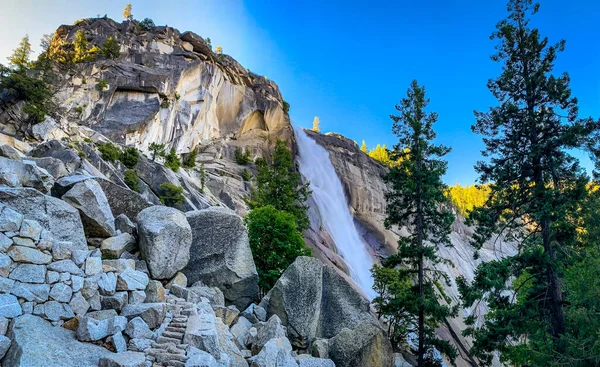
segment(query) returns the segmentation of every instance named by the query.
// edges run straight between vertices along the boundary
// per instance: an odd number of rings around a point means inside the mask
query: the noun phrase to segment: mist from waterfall
[[[376,295],[372,288],[373,282],[370,270],[373,265],[373,260],[367,250],[366,245],[357,230],[350,212],[341,182],[330,160],[328,151],[311,138],[300,128],[294,127],[295,135],[299,152],[299,168],[301,173],[310,183],[313,198],[317,206],[321,216],[323,228],[328,232],[348,267],[352,278],[371,301]]]

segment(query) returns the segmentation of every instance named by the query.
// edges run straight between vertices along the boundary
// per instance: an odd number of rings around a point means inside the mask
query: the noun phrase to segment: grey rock
[[[145,292],[143,291],[138,290],[136,291],[130,291],[129,294],[128,300],[128,304],[143,303],[144,303],[147,297]]]
[[[219,288],[214,287],[210,287],[204,286],[199,282],[188,288],[184,288],[177,285],[172,285],[171,289],[171,293],[178,297],[183,298],[189,302],[196,303],[200,301],[202,297],[207,298],[213,306],[224,306],[224,298],[223,294]]]
[[[94,178],[93,176],[84,171],[78,170],[77,172],[67,176],[61,178],[55,181],[51,191],[52,195],[59,198],[69,191],[75,184]]]
[[[0,156],[5,157],[12,160],[19,160],[25,157],[25,155],[10,145],[4,144],[5,145],[0,145]]]
[[[145,321],[149,328],[154,329],[161,325],[166,315],[167,308],[165,303],[144,303],[138,304],[126,305],[121,311],[121,315],[126,317],[130,320],[134,318],[139,316]]]
[[[76,317],[68,304],[62,304],[56,301],[49,301],[45,303],[44,302],[43,307],[42,316],[51,321],[66,320]]]
[[[81,341],[94,341],[99,340],[111,335],[122,332],[125,328],[127,322],[125,318],[121,316],[112,316],[100,319],[97,319],[87,316],[80,318],[79,325],[77,331],[77,339]]]
[[[37,166],[44,169],[52,176],[56,179],[60,178],[69,174],[64,163],[60,160],[52,157],[47,157],[37,158],[29,157],[28,159],[36,163]]]
[[[52,256],[54,260],[60,260],[69,259],[71,258],[71,254],[72,248],[73,246],[71,242],[63,241],[55,241],[52,247]]]
[[[15,282],[15,280],[9,279],[8,278],[0,277],[0,293],[10,293],[10,292],[14,286]]]
[[[12,187],[20,188],[21,187],[31,187],[44,192],[48,193],[52,185],[53,178],[51,176],[46,170],[39,167],[32,160],[11,160],[4,157],[0,157],[0,184]]]
[[[10,272],[9,278],[19,281],[27,283],[45,283],[46,266],[42,265],[28,264],[19,264]]]
[[[145,289],[148,284],[149,280],[148,276],[144,273],[129,268],[122,272],[118,275],[117,280],[116,289],[120,291],[123,290],[141,290]]]
[[[219,350],[221,351],[221,357],[219,361],[223,363],[223,362],[236,367],[247,367],[248,365],[236,343],[235,343],[233,335],[230,332],[228,327],[224,324],[220,318],[216,318],[216,327],[218,335]],[[224,353],[228,358],[223,358]]]
[[[115,235],[114,218],[107,199],[99,184],[94,180],[89,179],[78,183],[62,196],[63,200],[79,210],[86,234],[90,237],[109,237]]]
[[[127,335],[131,338],[142,338],[147,339],[152,338],[153,333],[152,332],[144,320],[140,317],[136,317],[130,320],[124,331],[126,335]]]
[[[318,339],[313,342],[311,352],[312,356],[320,358],[329,358],[329,344],[328,339]]]
[[[177,272],[177,274],[166,284],[165,288],[170,290],[172,285],[177,285],[181,287],[186,288],[188,283],[187,277],[181,272]]]
[[[172,277],[187,265],[190,258],[190,247],[192,240],[192,231],[184,214],[176,209],[162,206],[154,206],[145,209],[139,213],[137,217],[139,241],[139,245],[142,256],[147,263],[150,272],[153,278],[162,279],[168,279]]]
[[[164,288],[161,282],[156,280],[150,280],[145,290],[146,297],[145,302],[150,303],[155,303],[166,302],[166,293]]]
[[[22,309],[17,299],[14,295],[8,294],[0,294],[0,316],[7,318],[13,318],[22,315]]]
[[[213,310],[208,303],[209,302],[202,302],[198,303],[198,311],[196,315],[189,316],[187,323],[183,341],[184,343],[209,353],[216,359],[220,359],[221,350],[219,344],[219,333],[217,329],[216,320],[217,320]]]
[[[46,274],[46,283],[51,284],[58,282],[60,274],[58,272],[52,271],[47,271]]]
[[[12,239],[15,245],[20,246],[32,248],[35,247],[34,241],[28,238],[16,236],[13,236]]]
[[[222,367],[223,365],[216,360],[212,355],[204,351],[192,346],[188,346],[187,353],[188,359],[186,362],[185,367]]]
[[[132,338],[131,340],[130,338],[128,345],[128,349],[133,351],[142,352],[148,349],[152,346],[152,340],[150,339],[136,338]]]
[[[193,235],[193,243],[190,251],[191,257],[187,267],[182,270],[190,282],[194,283],[200,281],[209,286],[216,286],[222,290],[226,300],[234,304],[240,309],[245,309],[250,303],[258,298],[258,277],[249,244],[247,231],[241,218],[231,211],[220,208],[210,208],[186,213],[186,217],[192,229]]]
[[[52,260],[52,256],[45,254],[38,250],[33,248],[20,246],[12,246],[8,253],[12,260],[16,262],[24,263],[39,264],[49,264]]]
[[[252,346],[251,350],[253,354],[258,354],[263,347],[269,340],[279,338],[286,338],[286,332],[282,325],[281,326],[281,321],[277,315],[273,315],[267,322],[262,324],[257,327],[257,333],[256,337],[252,341]]]
[[[102,272],[102,262],[101,258],[97,257],[88,257],[85,261],[85,274],[89,276],[91,276],[99,273]]]
[[[114,272],[108,273],[102,273],[100,278],[97,282],[99,291],[101,295],[106,296],[112,295],[116,292],[117,278]]]
[[[91,297],[87,298],[88,303],[89,302],[91,311],[92,310],[97,311],[101,310],[102,307],[101,300],[99,293],[99,292],[96,291]]]
[[[107,357],[102,357],[99,362],[98,367],[145,367],[145,363],[146,361],[144,353],[128,351],[125,352],[113,354]]]
[[[135,238],[128,233],[122,233],[122,234],[112,237],[106,239],[102,241],[100,248],[102,253],[105,257],[114,258],[120,257],[122,253],[126,251],[131,252],[137,248]]]
[[[13,242],[11,238],[8,237],[4,234],[0,233],[0,252],[6,252]]]
[[[16,296],[24,299],[28,301],[34,301],[38,303],[42,303],[47,301],[49,296],[50,288],[49,284],[32,284],[17,282],[16,281],[11,291],[12,294]]]
[[[38,317],[30,315],[25,315],[15,320],[8,334],[13,343],[3,361],[4,366],[33,366],[56,367],[98,367],[99,358],[113,354],[102,347],[87,343],[81,343],[76,340],[72,331],[58,327],[54,327],[48,322]]]
[[[34,220],[24,219],[21,226],[19,236],[29,238],[35,241],[40,239],[41,232],[43,228],[38,222]]]
[[[393,366],[394,367],[412,367],[412,365],[406,361],[402,354],[398,353],[394,353]]]
[[[0,277],[8,277],[10,272],[10,270],[12,263],[11,258],[8,256],[0,253]]]
[[[113,214],[113,215],[118,216],[122,214],[133,220],[142,210],[153,205],[152,203],[136,192],[118,185],[111,181],[99,178],[95,178],[105,194]]]
[[[72,250],[71,253],[71,258],[76,265],[81,267],[81,266],[85,264],[85,262],[91,253],[92,252],[88,250],[84,251],[80,250]]]
[[[120,230],[122,234],[123,233],[126,233],[136,237],[137,233],[137,228],[135,224],[124,214],[122,213],[115,217],[115,226],[116,230]]]
[[[60,282],[65,283],[69,282],[71,278],[71,274],[68,272],[62,272],[60,273],[59,274],[59,280]]]
[[[85,316],[98,320],[103,320],[113,318],[119,315],[117,313],[114,309],[106,309],[108,310],[103,310],[90,312]]]
[[[48,269],[53,271],[62,272],[60,273],[66,272],[75,275],[80,276],[84,276],[84,272],[71,260],[61,260],[59,261],[53,262],[48,265]]]
[[[11,341],[9,338],[3,335],[0,335],[0,359],[2,359],[5,355],[7,351],[8,351],[10,347],[12,342]]]
[[[329,340],[329,356],[338,367],[360,367],[392,366],[393,360],[393,352],[391,344],[384,332],[379,327],[376,323],[365,320],[352,330],[345,328],[338,334]]]
[[[128,292],[116,292],[114,295],[100,296],[100,300],[102,309],[114,309],[120,312],[128,303]]]
[[[126,352],[127,350],[127,344],[121,332],[118,332],[107,338],[107,343],[112,344],[116,352],[119,353]]]
[[[53,235],[48,230],[44,229],[43,229],[39,240],[36,246],[39,250],[46,251],[51,251],[53,245],[55,240]]]
[[[82,277],[73,275],[72,277],[71,275],[71,285],[73,292],[78,292],[83,288],[84,282],[84,278]]]
[[[34,302],[29,301],[31,302],[23,302],[21,305],[22,309],[24,314],[33,314]]]
[[[8,331],[9,321],[8,319],[4,317],[0,317],[0,335],[6,335],[7,331]]]
[[[102,260],[102,272],[115,272],[119,273],[125,271],[126,269],[130,269],[134,270],[136,269],[135,265],[135,261],[132,259],[127,259],[119,258],[121,259]]]
[[[242,312],[241,311],[241,316],[245,317],[248,320],[253,324],[257,323],[259,321],[266,321],[266,312],[264,308],[255,304],[250,304],[247,309]]]
[[[249,330],[252,328],[252,323],[242,316],[240,316],[235,324],[231,328],[230,330],[240,348],[246,348],[246,342]]]
[[[23,219],[23,215],[16,211],[5,205],[0,204],[0,232],[15,232],[19,231],[22,224]]]
[[[301,355],[296,358],[299,367],[336,367],[335,363],[331,359],[318,358],[308,355]]]
[[[38,191],[28,188],[19,189],[2,187],[0,190],[0,201],[12,209],[24,215],[29,219],[35,220],[46,230],[52,233],[56,240],[69,241],[73,243],[73,250],[87,250],[87,246],[82,224],[79,213],[75,208],[61,200],[50,196],[44,195]]]
[[[69,305],[76,316],[84,316],[87,312],[89,310],[90,306],[89,302],[82,296],[80,292],[76,292],[73,296],[69,304]]]
[[[238,316],[239,314],[239,310],[234,306],[230,306],[226,307],[222,306],[213,306],[213,310],[214,310],[217,317],[221,318],[224,323],[229,327]]]
[[[249,359],[251,367],[269,367],[273,366],[284,367],[298,367],[298,365],[291,354],[292,348],[291,343],[284,337],[273,339],[267,342],[262,349],[259,354]]]

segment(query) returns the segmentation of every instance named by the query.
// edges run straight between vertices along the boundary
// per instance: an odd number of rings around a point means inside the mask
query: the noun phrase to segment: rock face
[[[36,190],[28,188],[17,189],[0,187],[0,203],[40,223],[43,228],[51,232],[55,239],[71,242],[74,250],[87,250],[87,244],[82,224],[79,213],[76,209],[63,201],[53,197],[45,195]]]
[[[201,280],[206,285],[218,287],[222,290],[226,300],[241,309],[245,309],[250,303],[258,297],[258,278],[249,244],[247,231],[241,218],[229,210],[221,208],[211,208],[203,210],[185,213],[192,230],[193,238],[189,264],[182,270],[191,284]]]
[[[162,279],[167,279],[173,277],[176,273],[187,265],[190,258],[190,246],[192,242],[192,232],[185,215],[176,209],[162,206],[154,206],[145,209],[137,215],[138,231],[140,241],[139,245],[143,257],[146,261],[150,272],[153,278]]]
[[[106,196],[98,183],[94,180],[86,180],[76,184],[62,196],[62,199],[74,207],[78,209],[81,215],[85,230],[88,237],[110,237],[115,235],[114,218]]]
[[[77,341],[73,332],[64,328],[54,327],[48,322],[36,316],[24,315],[15,320],[7,336],[14,341],[3,361],[3,365],[10,366],[79,367],[97,367],[100,359],[114,354],[102,347]]]

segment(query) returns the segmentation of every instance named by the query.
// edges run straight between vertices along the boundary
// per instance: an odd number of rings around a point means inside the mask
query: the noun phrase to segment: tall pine
[[[468,327],[464,334],[474,337],[472,352],[485,363],[491,363],[495,351],[500,351],[504,360],[516,365],[549,365],[562,359],[565,351],[564,341],[568,328],[565,312],[566,305],[563,278],[577,236],[575,219],[578,206],[586,193],[587,177],[569,150],[583,147],[599,126],[591,120],[578,120],[577,98],[572,97],[567,73],[555,77],[552,73],[557,54],[564,50],[565,41],[553,45],[529,24],[529,16],[536,13],[539,7],[530,0],[510,0],[508,4],[509,17],[498,23],[491,38],[500,41],[492,60],[503,64],[501,75],[488,81],[488,87],[499,103],[485,112],[475,112],[476,123],[471,130],[482,135],[486,149],[481,153],[488,159],[475,165],[482,183],[490,183],[490,194],[484,206],[471,212],[470,221],[477,225],[472,245],[480,249],[486,241],[498,236],[517,244],[518,252],[515,256],[479,265],[471,285],[464,279],[458,279],[465,307],[484,301],[490,309],[482,322],[475,314],[467,319]]]
[[[390,320],[392,340],[396,345],[412,334],[417,334],[419,348],[415,351],[419,366],[439,365],[441,361],[436,357],[435,348],[454,360],[457,351],[447,342],[437,338],[435,332],[440,323],[456,312],[455,308],[443,303],[449,299],[438,300],[443,296],[439,281],[449,281],[446,275],[435,270],[435,265],[443,260],[437,254],[437,246],[450,246],[449,234],[454,217],[447,209],[446,187],[440,178],[446,172],[447,162],[441,159],[451,149],[432,143],[436,136],[432,126],[437,120],[437,114],[424,111],[430,101],[425,96],[425,89],[413,81],[404,99],[395,107],[400,115],[392,115],[394,133],[399,139],[393,151],[393,159],[399,162],[393,166],[385,178],[390,190],[386,193],[387,209],[386,226],[407,226],[412,229],[409,237],[401,238],[398,243],[398,253],[383,261],[383,267],[375,266],[373,272],[375,283],[374,288],[379,294],[374,303],[380,314]]]

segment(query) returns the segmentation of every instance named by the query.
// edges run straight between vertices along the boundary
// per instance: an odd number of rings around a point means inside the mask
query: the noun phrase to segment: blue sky
[[[431,110],[439,113],[438,141],[454,148],[448,156],[449,169],[444,181],[450,184],[475,182],[477,177],[472,165],[480,158],[481,138],[470,131],[474,109],[484,110],[496,102],[486,88],[487,78],[498,76],[500,67],[489,59],[496,43],[488,39],[497,21],[505,16],[506,2],[502,0],[459,0],[383,1],[366,3],[355,1],[258,1],[211,0],[170,2],[164,1],[132,1],[134,15],[138,20],[149,16],[158,24],[167,24],[182,30],[191,30],[212,40],[213,45],[218,45],[252,71],[267,76],[278,83],[286,100],[290,103],[292,120],[297,125],[310,127],[314,116],[320,116],[322,130],[338,132],[359,142],[364,138],[370,147],[380,143],[392,146],[394,142],[389,114],[394,112],[394,106],[405,94],[411,80],[416,79],[427,87]],[[600,32],[597,25],[600,18],[600,2],[585,0],[562,1],[548,0],[542,2],[540,12],[532,22],[552,41],[567,39],[567,50],[559,56],[555,72],[567,71],[571,75],[573,92],[580,100],[580,116],[600,117]],[[70,23],[80,18],[106,14],[120,20],[125,1],[47,1],[3,0],[3,11],[0,15],[0,63],[5,59],[24,34],[28,33],[35,45],[42,34],[51,32],[61,23]],[[585,154],[578,154],[588,162]]]

